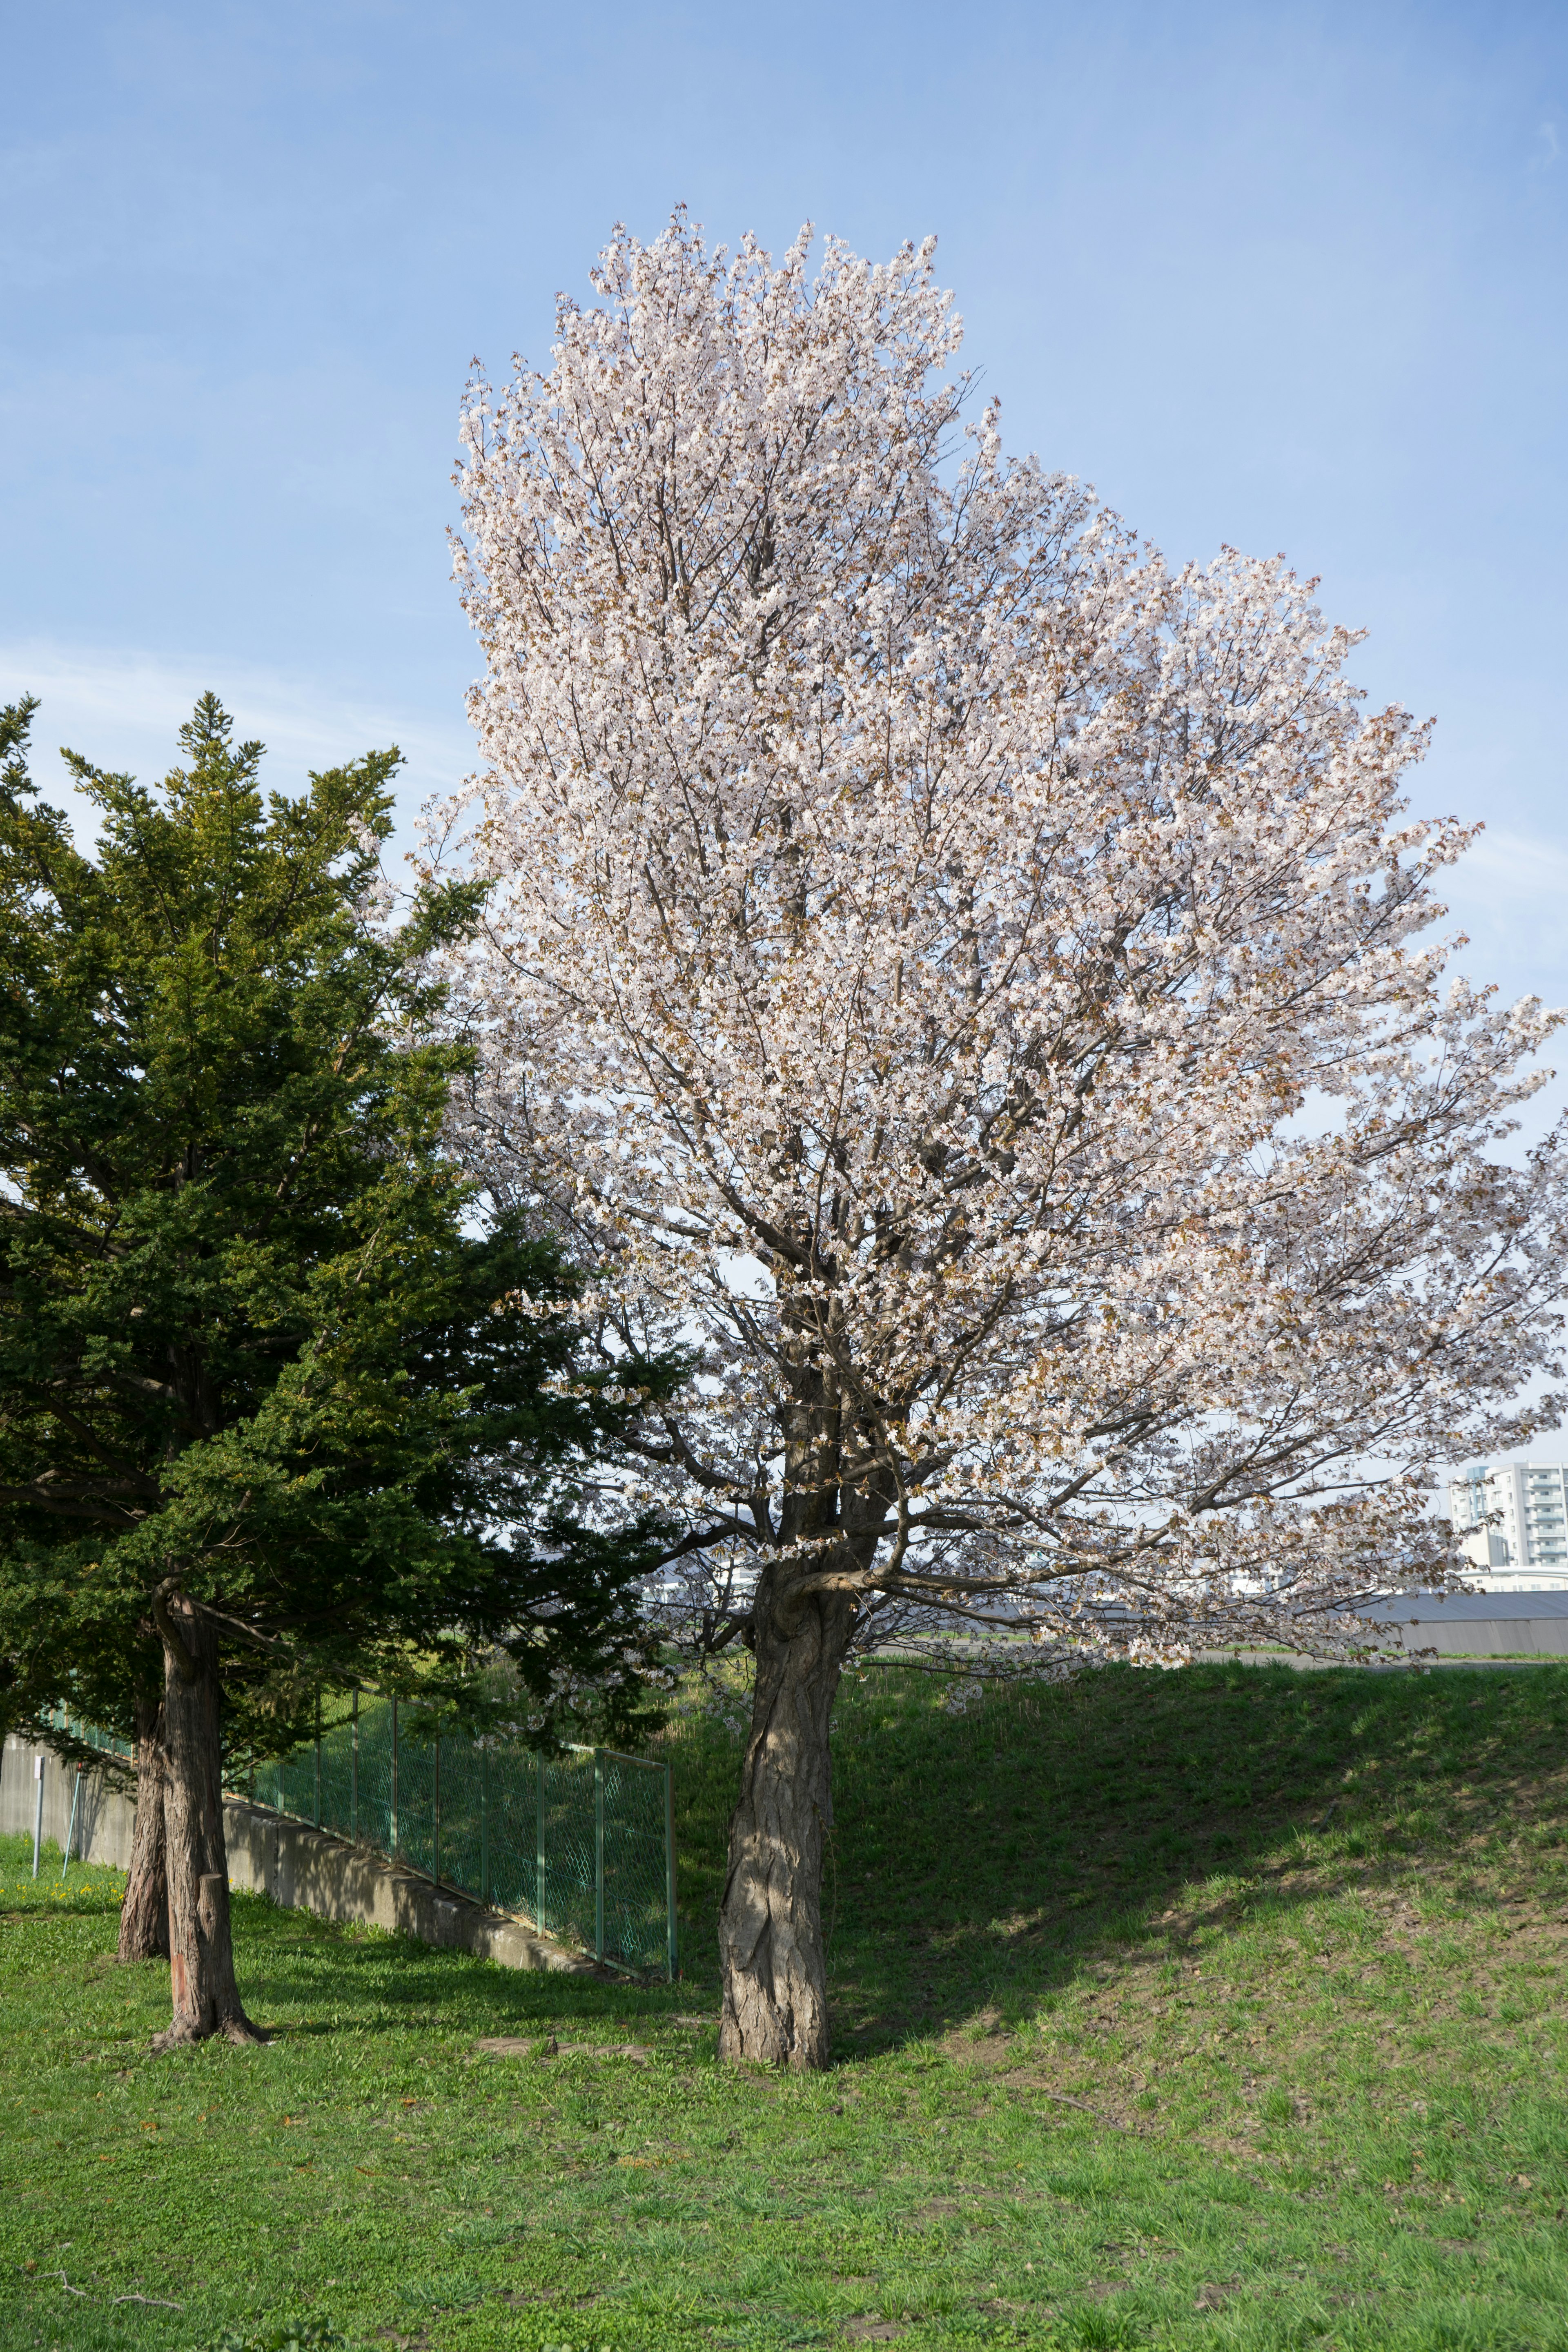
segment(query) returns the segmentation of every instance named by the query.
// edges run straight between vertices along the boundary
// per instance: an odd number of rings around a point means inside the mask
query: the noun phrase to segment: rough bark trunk
[[[756,1679],[752,1731],[729,1839],[729,1865],[719,1925],[724,1995],[719,2050],[721,2057],[812,2071],[828,2064],[829,2042],[820,1897],[825,1831],[831,1825],[829,1728],[832,1707],[854,1621],[850,1601],[837,1593],[775,1597],[765,1574],[754,1608]]]
[[[164,1817],[166,1765],[163,1743],[163,1709],[161,1702],[136,1701],[137,1791],[136,1810],[127,1884],[121,1909],[117,1958],[121,1962],[168,1958],[170,1950]]]
[[[166,1764],[164,1814],[173,2014],[171,2028],[154,2039],[153,2050],[162,2051],[223,2034],[234,2042],[264,2040],[244,2013],[234,1976],[221,1782],[220,1691],[217,1631],[189,1604],[175,1595],[160,1613],[167,1663],[163,1708]]]

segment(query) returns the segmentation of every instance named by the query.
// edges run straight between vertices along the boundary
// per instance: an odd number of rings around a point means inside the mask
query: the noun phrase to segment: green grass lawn
[[[1563,1963],[1568,1930],[1568,1668],[1400,1675],[1251,1668],[1101,1673],[1065,1691],[999,1696],[954,1719],[913,1675],[880,1668],[845,1692],[837,1737],[836,1827],[826,1895],[840,2061],[827,2077],[789,2081],[717,2069],[712,1925],[736,1743],[704,1717],[674,1726],[685,1979],[652,1989],[522,1974],[236,1897],[241,1985],[272,2044],[149,2058],[148,2035],[167,2018],[166,1972],[112,1961],[119,1879],[99,1868],[29,1879],[30,1846],[0,1845],[0,2347],[189,2352],[290,2317],[331,2325],[354,2344],[433,2352],[855,2344],[1416,2347],[1568,2347],[1568,2124]],[[478,2053],[494,2036],[526,2038],[525,2055]]]

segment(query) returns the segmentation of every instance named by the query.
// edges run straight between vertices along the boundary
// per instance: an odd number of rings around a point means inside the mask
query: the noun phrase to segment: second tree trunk
[[[765,1576],[754,1608],[756,1676],[752,1730],[743,1765],[741,1795],[730,1828],[728,1874],[721,1909],[720,1935],[723,1985],[720,2055],[802,2070],[825,2068],[830,2056],[820,1889],[825,1835],[831,1823],[829,1729],[834,1699],[854,1622],[851,1604],[840,1593],[775,1598]]]
[[[166,1771],[164,1812],[173,2015],[170,2029],[154,2040],[153,2049],[165,2049],[222,2034],[236,2042],[262,2039],[245,2014],[235,1981],[221,1781],[221,1696],[216,1631],[191,1604],[176,1599],[170,1607],[164,1706]]]
[[[170,1949],[164,1814],[166,1764],[163,1743],[163,1709],[161,1702],[138,1699],[136,1705],[137,1797],[131,1857],[121,1916],[117,1958],[123,1962],[168,1958]]]

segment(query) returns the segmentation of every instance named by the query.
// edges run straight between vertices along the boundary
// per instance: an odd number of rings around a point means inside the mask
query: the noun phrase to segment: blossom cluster
[[[1163,1662],[1245,1642],[1356,1654],[1367,1595],[1452,1584],[1458,1561],[1426,1500],[1439,1461],[1520,1443],[1554,1415],[1565,1194],[1562,1134],[1514,1166],[1507,1147],[1556,1016],[1447,980],[1438,887],[1466,833],[1411,815],[1404,793],[1426,736],[1403,709],[1369,710],[1346,674],[1354,642],[1279,559],[1171,566],[1073,479],[1005,455],[995,401],[974,414],[929,244],[874,266],[831,241],[812,278],[805,231],[777,265],[751,240],[728,257],[679,216],[649,245],[616,233],[585,310],[563,299],[550,369],[468,389],[458,574],[486,665],[471,702],[484,769],[437,827],[492,883],[485,926],[453,981],[483,1059],[456,1113],[461,1147],[498,1186],[531,1191],[594,1272],[584,1301],[610,1360],[674,1336],[700,1351],[699,1375],[637,1441],[645,1487],[682,1517],[689,1571],[723,1582],[760,1570],[852,1596],[870,1629],[893,1607],[949,1628],[964,1658],[1060,1670],[1089,1654]]]

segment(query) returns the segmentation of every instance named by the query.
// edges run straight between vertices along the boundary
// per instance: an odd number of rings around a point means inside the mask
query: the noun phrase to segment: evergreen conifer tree
[[[563,1706],[591,1701],[614,1727],[635,1703],[646,1646],[636,1595],[657,1531],[585,1507],[596,1459],[668,1365],[579,1366],[571,1270],[513,1206],[485,1200],[442,1149],[447,1098],[469,1049],[430,1027],[441,1000],[426,964],[473,920],[474,890],[424,891],[398,926],[381,875],[395,751],[313,776],[302,796],[261,795],[258,743],[233,743],[231,720],[209,695],[182,732],[184,761],[155,791],[66,757],[101,827],[95,856],[79,851],[65,815],[39,802],[24,766],[30,700],[0,715],[0,1715],[32,1723],[58,1698],[138,1739],[143,1792],[121,1951],[171,1950],[174,2019],[164,2043],[253,2032],[234,1979],[223,1821],[222,1740],[300,1728],[322,1681],[380,1678],[437,1699],[460,1694],[477,1654],[510,1652],[543,1737]]]

